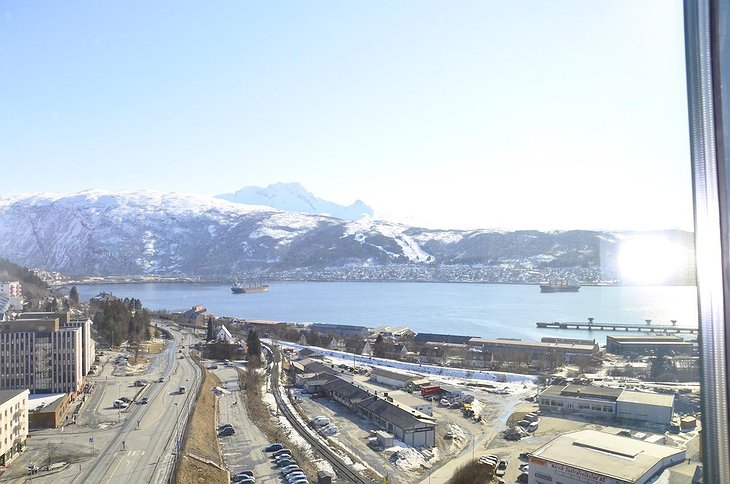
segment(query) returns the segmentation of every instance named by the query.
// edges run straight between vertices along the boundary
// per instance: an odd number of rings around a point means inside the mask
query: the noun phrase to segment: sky
[[[575,229],[637,230],[692,227],[691,181],[681,1],[617,0],[611,2],[555,1],[238,2],[140,1],[118,2],[0,1],[0,162],[4,193],[147,189],[214,195],[277,182],[299,182],[318,197],[345,204],[361,199],[375,209],[377,217],[430,228]]]

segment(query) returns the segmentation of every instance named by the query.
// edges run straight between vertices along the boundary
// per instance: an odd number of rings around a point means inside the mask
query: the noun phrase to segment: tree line
[[[90,307],[95,328],[103,341],[109,342],[113,346],[118,346],[124,341],[131,343],[137,343],[144,340],[149,340],[152,336],[152,329],[150,325],[151,317],[149,311],[143,307],[140,299],[130,298],[99,301],[92,300]]]

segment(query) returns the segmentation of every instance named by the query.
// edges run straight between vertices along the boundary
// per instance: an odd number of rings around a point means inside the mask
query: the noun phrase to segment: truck
[[[180,394],[184,394],[186,390],[184,386],[180,386],[179,388],[179,392]]]
[[[441,387],[437,385],[432,385],[430,386],[426,386],[421,388],[421,396],[423,397],[440,394],[442,391]]]

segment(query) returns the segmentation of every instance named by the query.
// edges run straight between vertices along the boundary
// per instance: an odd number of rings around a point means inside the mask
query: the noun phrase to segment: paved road
[[[147,405],[134,404],[126,420],[91,467],[79,475],[73,482],[83,483],[88,482],[108,483],[117,482],[164,482],[165,473],[173,463],[173,453],[181,425],[186,418],[194,393],[194,388],[200,383],[199,371],[186,352],[178,354],[178,347],[183,341],[183,334],[170,328],[173,339],[167,350],[167,367],[163,373],[164,383],[151,383],[144,394],[150,400]],[[181,395],[178,391],[179,387],[186,387],[186,392]]]
[[[75,425],[60,429],[34,432],[33,438],[28,440],[28,450],[11,465],[12,475],[0,477],[0,482],[25,482],[30,480],[23,469],[32,462],[36,464],[46,445],[61,449],[71,448],[83,459],[62,472],[50,474],[39,473],[33,476],[33,481],[41,483],[162,483],[173,463],[176,440],[192,404],[195,391],[200,382],[200,370],[187,354],[190,336],[170,327],[173,338],[166,350],[148,370],[147,379],[153,382],[143,389],[141,396],[148,396],[149,404],[133,404],[124,412],[118,413],[108,408],[120,392],[131,396],[139,389],[130,386],[136,377],[119,378],[119,384],[113,380],[99,379],[94,393],[89,401],[84,405]],[[187,387],[184,395],[177,392],[180,386]],[[177,352],[182,343],[187,348],[181,353]],[[157,379],[162,376],[165,381],[157,384]],[[92,447],[95,455],[91,459]]]
[[[282,482],[276,467],[272,465],[269,455],[262,450],[270,443],[256,425],[248,418],[240,390],[237,372],[234,368],[225,367],[213,371],[232,394],[220,397],[218,420],[219,424],[230,423],[234,428],[236,433],[231,436],[219,438],[225,463],[232,475],[241,470],[248,469],[253,470],[257,483],[274,483],[278,484]]]

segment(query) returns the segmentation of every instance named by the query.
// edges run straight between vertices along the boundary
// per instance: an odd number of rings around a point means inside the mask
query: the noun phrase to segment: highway
[[[93,482],[98,483],[133,482],[138,483],[165,483],[174,463],[174,453],[182,428],[193,403],[195,392],[201,381],[201,371],[188,355],[189,337],[172,328],[167,328],[174,338],[168,343],[166,365],[162,373],[163,383],[153,380],[140,396],[148,396],[149,404],[132,404],[125,420],[102,449],[97,449],[97,458],[90,464],[82,465],[82,471],[70,482],[79,483]],[[186,387],[186,392],[181,395],[178,391],[179,387]],[[180,345],[186,343],[182,354],[178,352]]]

